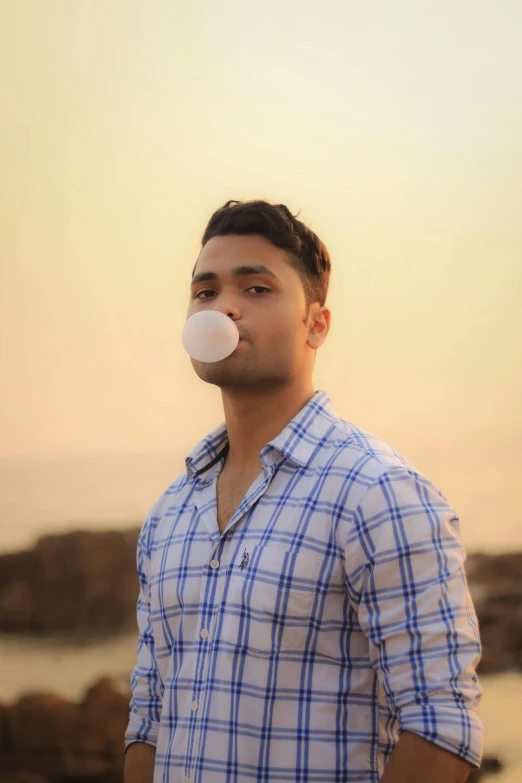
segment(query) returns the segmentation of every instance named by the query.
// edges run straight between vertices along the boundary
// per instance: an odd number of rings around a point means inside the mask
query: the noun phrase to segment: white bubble
[[[222,360],[234,352],[239,342],[239,332],[234,322],[222,312],[211,310],[194,313],[185,323],[182,332],[182,340],[184,348],[193,359],[204,362],[214,362]]]

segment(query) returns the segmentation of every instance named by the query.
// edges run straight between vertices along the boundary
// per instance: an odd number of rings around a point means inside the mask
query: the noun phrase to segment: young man
[[[329,252],[318,238],[282,205],[229,201],[211,217],[193,273],[187,316],[213,308],[233,319],[242,338],[234,352],[222,361],[207,364],[191,359],[198,377],[221,388],[225,421],[199,442],[186,458],[186,469],[151,508],[140,534],[136,561],[141,589],[137,609],[139,630],[138,661],[133,673],[129,723],[125,737],[125,783],[231,783],[291,781],[389,783],[462,783],[481,762],[483,729],[476,711],[482,692],[475,671],[481,652],[477,621],[464,574],[458,518],[440,491],[403,456],[376,436],[337,416],[325,390],[315,390],[312,381],[315,354],[328,336],[331,313],[325,306],[330,270]]]

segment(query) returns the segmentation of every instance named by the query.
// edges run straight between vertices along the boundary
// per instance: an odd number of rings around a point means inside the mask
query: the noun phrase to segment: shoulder
[[[416,481],[432,486],[432,482],[403,454],[381,437],[352,423],[339,418],[329,435],[323,460],[323,466],[330,474],[332,478],[337,477],[344,481],[344,486],[355,484],[358,490],[352,493],[352,499],[357,496],[360,501],[370,488],[389,481],[405,481],[413,485]],[[443,497],[439,490],[435,488],[436,493]]]

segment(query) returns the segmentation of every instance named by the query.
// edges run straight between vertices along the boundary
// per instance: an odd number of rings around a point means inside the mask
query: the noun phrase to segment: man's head
[[[324,342],[330,327],[330,312],[325,306],[330,274],[330,259],[327,249],[313,232],[293,216],[285,205],[271,205],[263,200],[245,202],[229,201],[212,215],[202,238],[202,249],[193,270],[187,318],[206,309],[217,309],[233,319],[243,340],[230,356],[220,362],[207,363],[191,360],[196,371],[203,380],[224,387],[246,386],[271,388],[275,385],[286,385],[298,375],[305,379],[312,374],[316,350]],[[268,271],[239,275],[233,271],[245,266],[264,266]],[[202,274],[218,276],[202,279]]]

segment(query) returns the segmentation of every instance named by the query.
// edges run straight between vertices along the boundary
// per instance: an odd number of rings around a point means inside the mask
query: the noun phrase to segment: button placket
[[[196,733],[194,743],[196,755],[198,752],[198,745],[200,737],[200,728],[199,723],[196,726]],[[208,565],[215,571],[220,566],[220,562],[217,558],[213,558]],[[191,703],[191,710],[196,711],[200,708],[200,702],[195,699]],[[200,629],[200,636],[203,638],[208,638],[209,634],[209,630],[206,628]],[[183,783],[190,783],[190,777],[186,775],[183,779]],[[209,663],[209,657],[207,654],[205,665],[205,669],[208,669]]]

